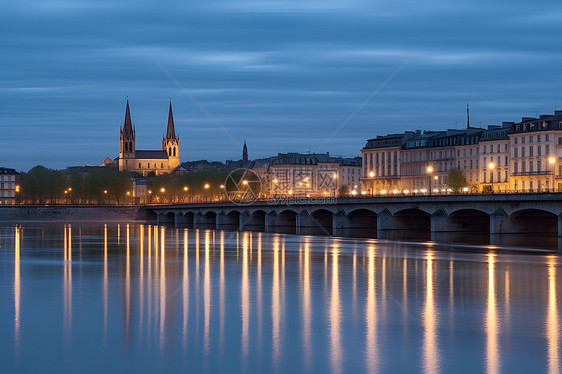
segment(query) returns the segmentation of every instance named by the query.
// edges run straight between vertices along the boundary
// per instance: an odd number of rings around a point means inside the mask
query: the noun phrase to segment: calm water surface
[[[255,233],[181,229],[140,224],[50,224],[28,223],[22,227],[0,226],[0,355],[1,373],[36,372],[102,373],[211,372],[316,372],[320,373],[369,372],[542,372],[559,373],[562,368],[560,346],[560,256],[546,252],[514,253],[476,245],[459,247],[432,244]]]

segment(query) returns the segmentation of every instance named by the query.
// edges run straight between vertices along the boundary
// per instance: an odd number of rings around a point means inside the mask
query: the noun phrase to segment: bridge
[[[452,232],[490,234],[492,245],[497,234],[532,234],[562,237],[562,193],[542,193],[538,194],[456,195],[360,198],[296,200],[292,202],[283,200],[255,201],[244,205],[231,202],[152,206],[146,208],[155,213],[158,224],[172,224],[178,227],[184,227],[315,235],[352,236],[366,236],[376,238],[387,238],[391,232],[426,232],[433,240],[436,234]]]

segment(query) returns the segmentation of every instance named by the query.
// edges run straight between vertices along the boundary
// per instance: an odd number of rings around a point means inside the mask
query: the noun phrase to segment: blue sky
[[[26,170],[39,163],[56,169],[71,165],[100,164],[106,156],[117,156],[119,127],[123,123],[126,96],[129,95],[138,149],[159,149],[167,118],[168,100],[172,97],[182,161],[202,159],[222,160],[241,158],[241,145],[246,137],[251,159],[285,152],[329,152],[335,155],[356,156],[368,137],[411,129],[440,129],[464,127],[466,102],[470,101],[472,126],[495,124],[562,108],[562,3],[558,1],[340,1],[105,1],[35,1],[4,2],[0,14],[0,165]],[[162,65],[177,82],[161,69]]]

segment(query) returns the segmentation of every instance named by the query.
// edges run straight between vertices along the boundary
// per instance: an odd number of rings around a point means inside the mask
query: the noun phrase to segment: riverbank
[[[145,221],[149,221],[155,218],[145,207],[139,206],[125,206],[69,205],[47,206],[0,206],[0,221],[6,222],[29,221],[101,221],[108,222],[117,221],[122,222]]]

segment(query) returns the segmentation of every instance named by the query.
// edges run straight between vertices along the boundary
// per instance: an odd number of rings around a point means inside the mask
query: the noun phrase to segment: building
[[[362,172],[364,189],[366,192],[371,194],[402,190],[400,157],[402,148],[406,141],[413,137],[418,133],[409,132],[402,134],[391,134],[383,136],[377,136],[376,138],[367,140],[365,147],[361,151],[363,168]]]
[[[538,118],[523,117],[519,123],[505,122],[500,126],[490,126],[486,129],[469,127],[463,130],[427,131],[406,132],[401,134],[391,134],[367,140],[365,147],[361,151],[363,158],[363,177],[362,182],[365,190],[374,194],[399,193],[446,193],[451,192],[447,184],[447,177],[455,168],[463,172],[467,182],[466,192],[531,192],[562,191],[562,111],[555,111],[553,115],[542,115]]]
[[[17,184],[17,180],[18,174],[15,169],[0,167],[0,205],[11,205],[15,204],[16,200],[16,193],[19,192],[19,187]]]
[[[484,191],[496,191],[498,192],[510,190],[509,181],[509,167],[510,163],[509,150],[509,139],[508,134],[514,122],[505,122],[500,126],[489,126],[480,139],[479,144],[480,153],[479,158],[479,165],[482,165],[479,169],[481,189]]]
[[[332,196],[341,193],[357,194],[361,193],[361,158],[353,158],[331,157],[329,153],[321,154],[280,153],[276,156],[264,159],[255,160],[251,168],[262,180],[265,185],[265,193],[271,195],[322,196]]]
[[[523,117],[521,122],[512,124],[508,133],[509,141],[509,155],[511,159],[509,182],[510,189],[514,191],[520,191],[539,192],[553,190],[562,191],[562,164],[560,160],[562,156],[562,111],[555,111],[553,115],[542,115],[538,118]]]
[[[179,137],[175,131],[171,101],[170,102],[167,126],[165,135],[162,140],[162,150],[137,150],[135,142],[136,134],[136,129],[133,128],[129,106],[129,102],[127,97],[126,110],[124,124],[120,131],[120,141],[119,156],[116,160],[120,171],[131,171],[145,176],[151,173],[158,175],[172,172],[180,165],[179,146]]]

